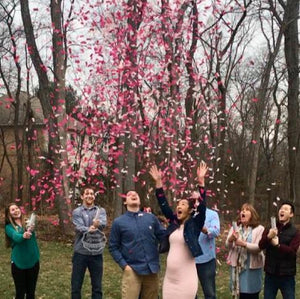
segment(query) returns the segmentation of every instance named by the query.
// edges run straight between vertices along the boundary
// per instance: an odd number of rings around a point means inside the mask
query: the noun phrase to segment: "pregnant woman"
[[[207,166],[205,162],[201,162],[197,170],[197,176],[200,194],[199,203],[196,213],[194,213],[195,199],[190,198],[180,199],[177,204],[175,215],[170,207],[166,198],[162,186],[162,172],[156,166],[152,166],[150,170],[150,174],[155,181],[156,185],[156,196],[163,214],[168,219],[169,223],[167,230],[169,237],[169,251],[167,259],[166,271],[163,284],[163,299],[171,299],[175,298],[190,299],[194,299],[196,295],[198,287],[198,280],[194,257],[201,255],[202,251],[198,243],[198,238],[204,224],[206,206],[205,197],[204,180],[207,170]]]

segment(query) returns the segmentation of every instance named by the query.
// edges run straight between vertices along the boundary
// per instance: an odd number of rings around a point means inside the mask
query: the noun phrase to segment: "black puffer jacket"
[[[277,225],[279,241],[279,247],[272,246],[267,236],[269,229],[266,229],[263,234],[261,241],[259,243],[259,247],[262,249],[266,249],[265,272],[269,274],[283,276],[294,276],[296,273],[296,260],[297,256],[296,253],[299,246],[300,238],[300,233],[292,223],[288,223],[285,225],[278,223]]]

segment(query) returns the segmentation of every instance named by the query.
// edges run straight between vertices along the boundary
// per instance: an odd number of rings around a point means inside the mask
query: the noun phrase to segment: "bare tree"
[[[22,113],[27,111],[23,109],[20,97],[22,84],[21,79],[21,66],[19,60],[20,55],[18,52],[17,41],[18,39],[17,32],[14,28],[13,21],[14,23],[14,16],[16,12],[16,3],[13,2],[12,4],[0,3],[1,11],[3,11],[2,21],[6,26],[8,37],[7,37],[10,41],[11,45],[6,45],[8,46],[7,53],[11,57],[14,62],[16,79],[15,84],[11,84],[7,79],[1,59],[0,60],[0,75],[5,87],[8,96],[11,100],[11,104],[14,111],[13,120],[15,147],[16,154],[17,160],[17,190],[16,195],[18,200],[23,204],[23,176],[24,170],[23,155],[24,151],[25,131],[21,126],[22,118],[26,124],[27,114]],[[11,89],[13,85],[14,90]],[[13,50],[9,50],[10,47]],[[13,196],[13,193],[10,195]]]
[[[273,66],[276,58],[281,48],[281,42],[284,35],[285,39],[285,51],[288,70],[289,82],[288,93],[289,127],[288,131],[289,145],[289,150],[290,188],[291,199],[295,200],[297,182],[297,149],[299,146],[299,103],[298,95],[299,91],[299,54],[297,49],[298,41],[298,35],[297,20],[299,9],[299,1],[289,1],[285,4],[282,0],[281,4],[284,10],[284,16],[282,20],[279,11],[274,2],[269,0],[269,9],[275,25],[276,21],[279,28],[278,36],[273,30],[273,45],[268,41],[269,53],[258,93],[257,109],[255,114],[254,127],[252,138],[252,164],[249,180],[249,195],[250,201],[254,201],[256,178],[259,153],[259,141],[261,130],[261,124],[266,104],[269,87],[269,82]]]
[[[285,57],[287,66],[288,78],[288,133],[289,155],[290,192],[290,199],[300,206],[300,118],[299,87],[299,42],[298,38],[299,34],[298,24],[299,18],[299,1],[295,0],[287,0],[285,4],[284,1],[279,1],[284,9],[284,16],[281,25],[284,31],[285,45],[284,43]],[[276,15],[279,20],[278,13]]]
[[[54,189],[53,195],[57,203],[59,218],[61,227],[65,233],[69,233],[71,228],[70,225],[71,207],[69,199],[69,183],[66,175],[67,155],[65,148],[66,140],[66,129],[63,120],[65,117],[65,106],[60,101],[65,99],[65,77],[67,66],[67,30],[72,12],[72,0],[68,19],[64,21],[64,12],[62,9],[62,1],[51,0],[50,5],[52,26],[53,74],[55,87],[52,96],[50,93],[50,82],[47,71],[47,67],[42,60],[39,50],[36,43],[28,0],[20,1],[22,18],[26,37],[27,44],[31,58],[39,80],[39,88],[38,95],[41,102],[44,114],[48,122],[49,138],[49,166],[51,169],[51,178],[49,179]]]
[[[272,41],[269,41],[269,38],[264,31],[262,19],[264,18],[260,15],[262,30],[266,39],[268,47],[268,54],[267,59],[263,68],[263,72],[261,78],[260,85],[258,89],[256,98],[258,99],[255,105],[255,110],[252,135],[251,150],[250,157],[251,155],[251,164],[249,174],[249,201],[254,204],[255,196],[255,190],[259,157],[260,140],[261,130],[262,123],[265,109],[268,101],[269,85],[272,69],[276,58],[281,48],[281,43],[283,35],[282,27],[279,31],[277,35],[273,30],[272,35]]]

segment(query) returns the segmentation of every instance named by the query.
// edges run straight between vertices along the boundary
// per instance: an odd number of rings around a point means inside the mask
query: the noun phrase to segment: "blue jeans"
[[[197,263],[196,265],[198,277],[202,287],[203,292],[205,299],[212,299],[216,298],[215,275],[216,277],[216,261],[217,260],[213,259],[211,261],[204,263],[199,264]]]
[[[100,255],[83,255],[75,252],[72,259],[73,266],[72,270],[71,283],[71,287],[72,299],[81,299],[81,290],[86,270],[88,268],[90,274],[92,289],[92,299],[102,299],[102,286],[103,264],[103,258],[102,254]]]
[[[267,299],[275,299],[279,288],[280,292],[281,291],[283,298],[284,299],[295,299],[295,277],[293,276],[281,276],[273,275],[266,273],[265,275],[264,294],[264,298]]]

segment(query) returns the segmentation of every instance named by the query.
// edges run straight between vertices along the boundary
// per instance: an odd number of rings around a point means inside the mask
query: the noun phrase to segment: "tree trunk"
[[[65,100],[65,83],[66,61],[67,49],[64,48],[65,44],[65,33],[62,28],[62,19],[63,13],[61,9],[61,0],[51,0],[51,17],[53,29],[52,45],[53,51],[53,59],[54,81],[55,91],[51,104],[50,89],[50,83],[47,74],[47,70],[40,56],[35,40],[29,7],[28,0],[20,1],[22,18],[28,47],[31,48],[29,52],[39,80],[39,90],[38,94],[42,107],[44,115],[48,122],[49,146],[49,157],[52,177],[48,179],[52,184],[54,189],[55,199],[58,208],[59,222],[63,232],[67,234],[71,233],[70,216],[71,218],[71,206],[68,193],[69,183],[65,172],[65,168],[68,162],[65,150],[66,134],[66,129],[63,124],[63,120],[65,116],[65,107],[60,111],[57,109],[61,106],[59,101]],[[56,114],[60,115],[57,118]]]
[[[284,32],[285,42],[284,48],[288,74],[288,143],[289,147],[288,151],[289,157],[290,191],[290,200],[294,202],[300,209],[300,127],[299,104],[299,52],[298,29],[299,7],[299,0],[287,0],[283,25],[285,28]],[[298,213],[298,217],[300,220],[300,214]]]
[[[254,205],[255,197],[255,191],[257,175],[259,155],[261,130],[264,111],[266,106],[267,98],[270,76],[275,59],[279,51],[282,38],[282,31],[280,31],[276,41],[276,44],[273,52],[270,52],[261,80],[260,86],[257,94],[258,101],[255,105],[256,111],[255,109],[253,128],[252,135],[252,139],[250,149],[250,155],[251,159],[249,179],[248,186],[249,184],[249,202]]]
[[[118,152],[122,151],[122,154],[118,154],[115,165],[116,169],[115,170],[114,175],[116,179],[116,186],[113,200],[114,200],[113,206],[114,218],[115,218],[121,215],[123,211],[123,198],[120,196],[124,196],[125,190],[124,191],[123,180],[123,175],[122,170],[124,166],[124,151],[123,153],[125,141],[124,137],[120,136],[117,140],[118,144],[117,145],[117,150]]]
[[[53,50],[54,83],[54,99],[53,99],[56,111],[58,113],[57,120],[57,137],[56,139],[57,145],[56,149],[57,153],[54,158],[54,170],[57,175],[56,180],[60,179],[63,184],[55,184],[58,195],[56,199],[57,201],[59,214],[60,224],[64,231],[69,233],[71,230],[70,222],[71,214],[71,201],[69,197],[69,183],[66,172],[66,169],[68,165],[68,157],[66,149],[67,135],[66,107],[65,84],[65,77],[67,65],[66,66],[67,54],[65,44],[66,34],[63,30],[63,26],[62,22],[63,16],[63,12],[61,7],[62,3],[62,0],[51,0],[51,18],[53,26],[52,40]]]

